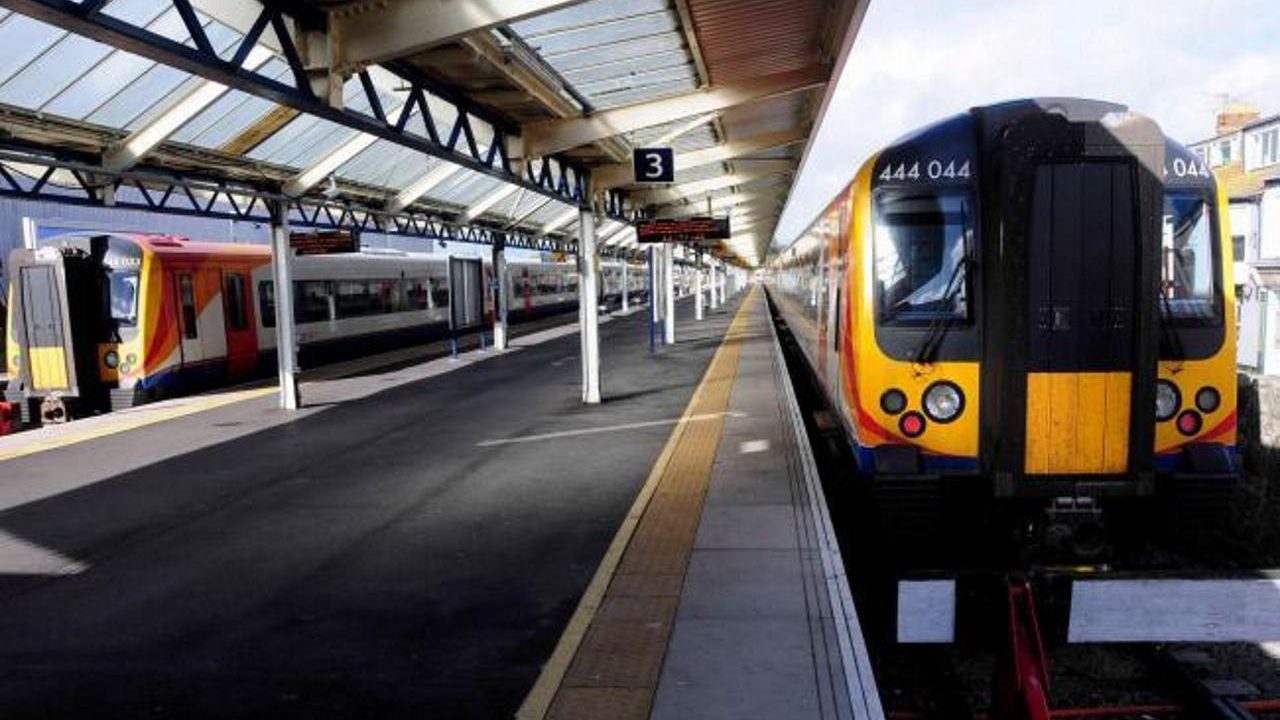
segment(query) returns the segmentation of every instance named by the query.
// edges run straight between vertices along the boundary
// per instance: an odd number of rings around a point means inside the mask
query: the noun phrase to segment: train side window
[[[178,278],[183,330],[183,334],[186,339],[196,339],[198,335],[198,318],[192,276],[188,274],[180,274]]]
[[[449,306],[449,289],[446,275],[440,274],[430,279],[429,284],[429,289],[434,302],[432,307],[439,308],[445,308]]]
[[[243,275],[235,273],[224,275],[224,303],[227,326],[233,330],[245,330],[248,326],[248,322],[245,295],[246,282]]]
[[[435,303],[431,290],[431,282],[430,278],[416,278],[418,279],[406,280],[409,306],[410,310],[424,310],[434,308]]]
[[[294,282],[294,309],[295,321],[299,323],[324,322],[331,320],[330,305],[330,282],[321,280],[310,280]]]
[[[842,299],[842,286],[837,282],[835,296],[835,312],[832,321],[833,332],[832,333],[832,347],[837,353],[840,348],[841,329],[843,312]]]
[[[268,328],[274,328],[276,323],[275,309],[274,284],[270,281],[261,281],[258,286],[259,304],[260,315],[263,327]]]
[[[359,317],[375,313],[376,296],[371,293],[369,281],[351,280],[343,280],[335,282],[337,318]]]

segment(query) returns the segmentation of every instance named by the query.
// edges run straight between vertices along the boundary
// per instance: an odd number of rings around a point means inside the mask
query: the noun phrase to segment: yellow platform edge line
[[[148,426],[157,423],[276,393],[277,387],[268,387],[221,393],[204,397],[194,396],[186,403],[163,411],[141,412],[135,416],[123,415],[101,426],[68,433],[23,447],[0,451],[0,462],[60,448]]]
[[[739,307],[707,369],[690,399],[681,417],[669,436],[649,475],[611,542],[551,655],[531,689],[515,715],[516,720],[544,720],[572,661],[601,605],[605,594],[615,575],[624,553],[675,453],[707,389],[712,385],[718,362],[727,353],[731,343],[739,339],[738,326],[745,321],[759,289],[753,286]]]

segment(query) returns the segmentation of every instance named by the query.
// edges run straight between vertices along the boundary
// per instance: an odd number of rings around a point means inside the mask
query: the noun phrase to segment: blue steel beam
[[[320,197],[290,198],[248,183],[140,165],[122,172],[104,173],[93,156],[11,140],[0,141],[0,197],[43,200],[66,204],[123,208],[178,215],[196,216],[266,223],[270,222],[270,202],[284,202],[288,207],[290,225],[330,229],[353,229],[407,237],[484,244],[504,243],[508,247],[551,252],[576,252],[577,241],[571,238],[546,237],[529,230],[454,222],[428,213],[412,211],[388,213],[381,209],[345,200],[331,200]],[[55,184],[50,181],[59,169],[70,174],[75,184]],[[40,170],[31,174],[32,165]]]

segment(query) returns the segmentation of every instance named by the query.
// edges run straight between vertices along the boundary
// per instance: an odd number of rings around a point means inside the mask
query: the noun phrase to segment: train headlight
[[[1156,420],[1162,422],[1172,419],[1177,412],[1181,404],[1180,392],[1175,384],[1165,380],[1159,380],[1156,389]]]
[[[953,383],[946,381],[941,381],[933,384],[926,390],[923,400],[923,407],[928,417],[935,422],[942,423],[950,422],[960,415],[964,407],[964,396],[961,390]]]
[[[117,369],[120,363],[118,352],[113,350],[105,353],[103,357],[103,362],[108,369]]]

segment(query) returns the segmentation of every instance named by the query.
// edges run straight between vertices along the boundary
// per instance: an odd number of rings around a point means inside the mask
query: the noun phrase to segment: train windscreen
[[[1218,283],[1220,261],[1213,230],[1212,205],[1204,194],[1194,191],[1167,192],[1164,201],[1161,265],[1162,277],[1160,297],[1161,314],[1163,321],[1176,327],[1195,327],[1216,326],[1222,323],[1221,294]]]
[[[970,315],[968,282],[964,268],[971,251],[974,221],[970,198],[967,193],[921,194],[917,192],[882,192],[875,197],[874,241],[877,317],[882,324],[895,325],[925,324],[940,320],[967,320]]]
[[[120,326],[135,326],[137,319],[137,307],[139,276],[139,271],[114,268],[108,268],[109,311],[111,318]]]

